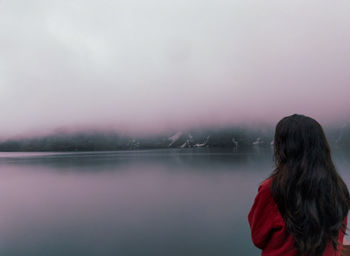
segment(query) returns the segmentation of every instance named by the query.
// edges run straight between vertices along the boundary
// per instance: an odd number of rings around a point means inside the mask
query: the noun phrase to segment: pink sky
[[[350,46],[350,1],[293,0],[281,1],[235,0],[201,1],[197,0],[103,1],[82,0],[68,1],[0,1],[0,136],[10,136],[33,132],[49,132],[61,127],[81,128],[86,127],[95,127],[137,132],[153,132],[207,125],[216,126],[231,124],[258,122],[275,123],[283,116],[295,113],[309,114],[323,123],[350,121]]]

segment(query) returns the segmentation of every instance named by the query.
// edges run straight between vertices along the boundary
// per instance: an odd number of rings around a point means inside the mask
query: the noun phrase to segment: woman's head
[[[279,121],[276,127],[274,141],[274,155],[276,168],[272,174],[272,183],[271,192],[285,221],[287,228],[295,240],[295,246],[299,251],[301,255],[321,255],[326,247],[327,243],[330,242],[336,247],[338,238],[338,233],[340,229],[345,232],[343,221],[347,214],[349,209],[349,194],[346,185],[338,174],[332,161],[330,150],[326,137],[320,124],[312,118],[302,115],[295,114],[286,117]]]
[[[310,161],[321,161],[326,162],[331,160],[330,153],[330,149],[321,125],[315,120],[309,117],[303,115],[293,114],[295,115],[288,116],[279,121],[276,127],[274,141],[274,156],[277,165],[283,165],[294,164],[295,162],[299,162],[306,158]]]

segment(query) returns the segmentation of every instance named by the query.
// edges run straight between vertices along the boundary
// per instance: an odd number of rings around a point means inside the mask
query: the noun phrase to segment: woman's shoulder
[[[268,178],[266,179],[262,182],[261,183],[258,189],[259,192],[270,192],[270,190],[272,183],[272,178]]]

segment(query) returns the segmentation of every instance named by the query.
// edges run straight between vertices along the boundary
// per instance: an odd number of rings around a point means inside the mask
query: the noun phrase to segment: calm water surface
[[[241,153],[230,151],[214,151],[198,150],[167,150],[70,153],[0,153],[0,255],[11,256],[132,256],[136,255],[145,256],[194,256],[259,255],[259,251],[251,244],[247,215],[257,190],[258,185],[271,171],[273,167],[271,152],[257,149],[248,153]],[[350,167],[348,155],[338,152],[335,156],[336,164],[346,183],[350,185],[350,176],[347,171]]]

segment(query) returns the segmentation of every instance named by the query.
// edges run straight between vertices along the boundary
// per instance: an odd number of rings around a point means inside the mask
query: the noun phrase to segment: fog
[[[112,129],[127,132],[159,132],[168,129],[179,129],[204,126],[220,126],[243,123],[275,123],[283,116],[295,113],[310,115],[323,123],[343,122],[350,119],[350,73],[347,69],[350,65],[350,1],[290,0],[285,1],[231,0],[202,1],[196,0],[151,0],[147,1],[137,0],[118,1],[90,0],[51,1],[37,0],[1,0],[0,5],[0,136],[12,136],[20,134],[53,131],[58,128],[81,129],[91,128]]]

